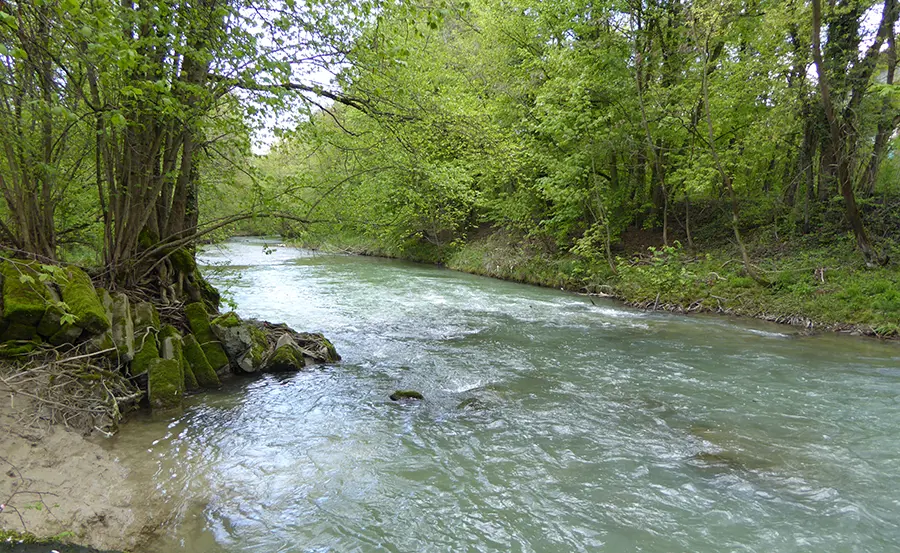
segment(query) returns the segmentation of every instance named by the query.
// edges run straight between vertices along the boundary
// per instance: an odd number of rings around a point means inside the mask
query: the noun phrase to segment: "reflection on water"
[[[164,491],[177,514],[170,536],[156,551],[232,552],[463,551],[571,552],[576,551],[716,552],[723,551],[895,551],[900,534],[900,350],[893,344],[834,336],[799,337],[788,327],[714,317],[685,317],[637,312],[609,302],[406,263],[370,258],[318,255],[282,247],[266,255],[260,239],[242,239],[204,254],[205,263],[224,263],[213,278],[230,284],[240,314],[326,333],[345,360],[339,365],[300,374],[235,380],[219,392],[195,396],[180,419],[131,424],[112,447],[143,478],[149,478]],[[399,405],[387,398],[396,389],[421,390],[426,401]]]

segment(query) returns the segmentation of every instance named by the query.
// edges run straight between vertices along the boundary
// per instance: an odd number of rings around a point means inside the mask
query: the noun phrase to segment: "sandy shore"
[[[166,518],[163,510],[147,490],[137,490],[134,482],[128,480],[128,469],[121,464],[95,440],[105,439],[88,436],[57,426],[46,425],[42,428],[23,424],[22,420],[33,420],[34,412],[26,397],[14,396],[0,384],[0,504],[4,505],[0,515],[0,528],[33,534],[39,537],[63,536],[67,540],[101,549],[138,550],[156,535]]]

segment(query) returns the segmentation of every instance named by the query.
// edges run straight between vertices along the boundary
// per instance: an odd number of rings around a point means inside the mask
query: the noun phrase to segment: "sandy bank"
[[[134,482],[127,480],[129,470],[94,440],[103,438],[86,437],[62,427],[47,425],[36,413],[27,398],[13,395],[0,384],[0,501],[4,506],[0,514],[0,528],[47,537],[62,535],[66,540],[103,549],[117,549],[138,550],[153,537],[165,519],[164,512],[146,490],[137,490]]]

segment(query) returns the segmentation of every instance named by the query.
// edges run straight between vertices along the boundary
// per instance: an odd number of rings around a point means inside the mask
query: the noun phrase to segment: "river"
[[[208,249],[201,257],[213,282],[230,293],[239,314],[326,333],[344,359],[337,365],[295,374],[232,380],[223,390],[191,397],[182,417],[129,424],[111,448],[165,494],[175,514],[168,537],[150,552],[549,552],[896,552],[900,540],[900,349],[894,344],[835,335],[800,336],[790,327],[711,316],[683,316],[640,312],[609,301],[464,274],[429,266],[372,258],[316,254],[246,238]],[[387,397],[396,389],[419,390],[425,401],[397,404]]]

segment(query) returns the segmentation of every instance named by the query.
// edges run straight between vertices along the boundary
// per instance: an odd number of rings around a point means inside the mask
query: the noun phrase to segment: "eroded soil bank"
[[[28,398],[10,393],[8,389],[0,387],[0,462],[2,473],[0,480],[0,503],[4,504],[0,517],[0,528],[45,537],[58,536],[62,542],[72,541],[102,550],[136,550],[149,541],[164,524],[167,516],[160,500],[152,489],[139,489],[128,477],[128,469],[96,441],[103,438],[87,437],[58,425],[43,424],[34,418],[34,410]],[[0,551],[49,551],[46,545],[36,549],[8,542],[0,544]],[[88,551],[70,547],[70,551]]]

